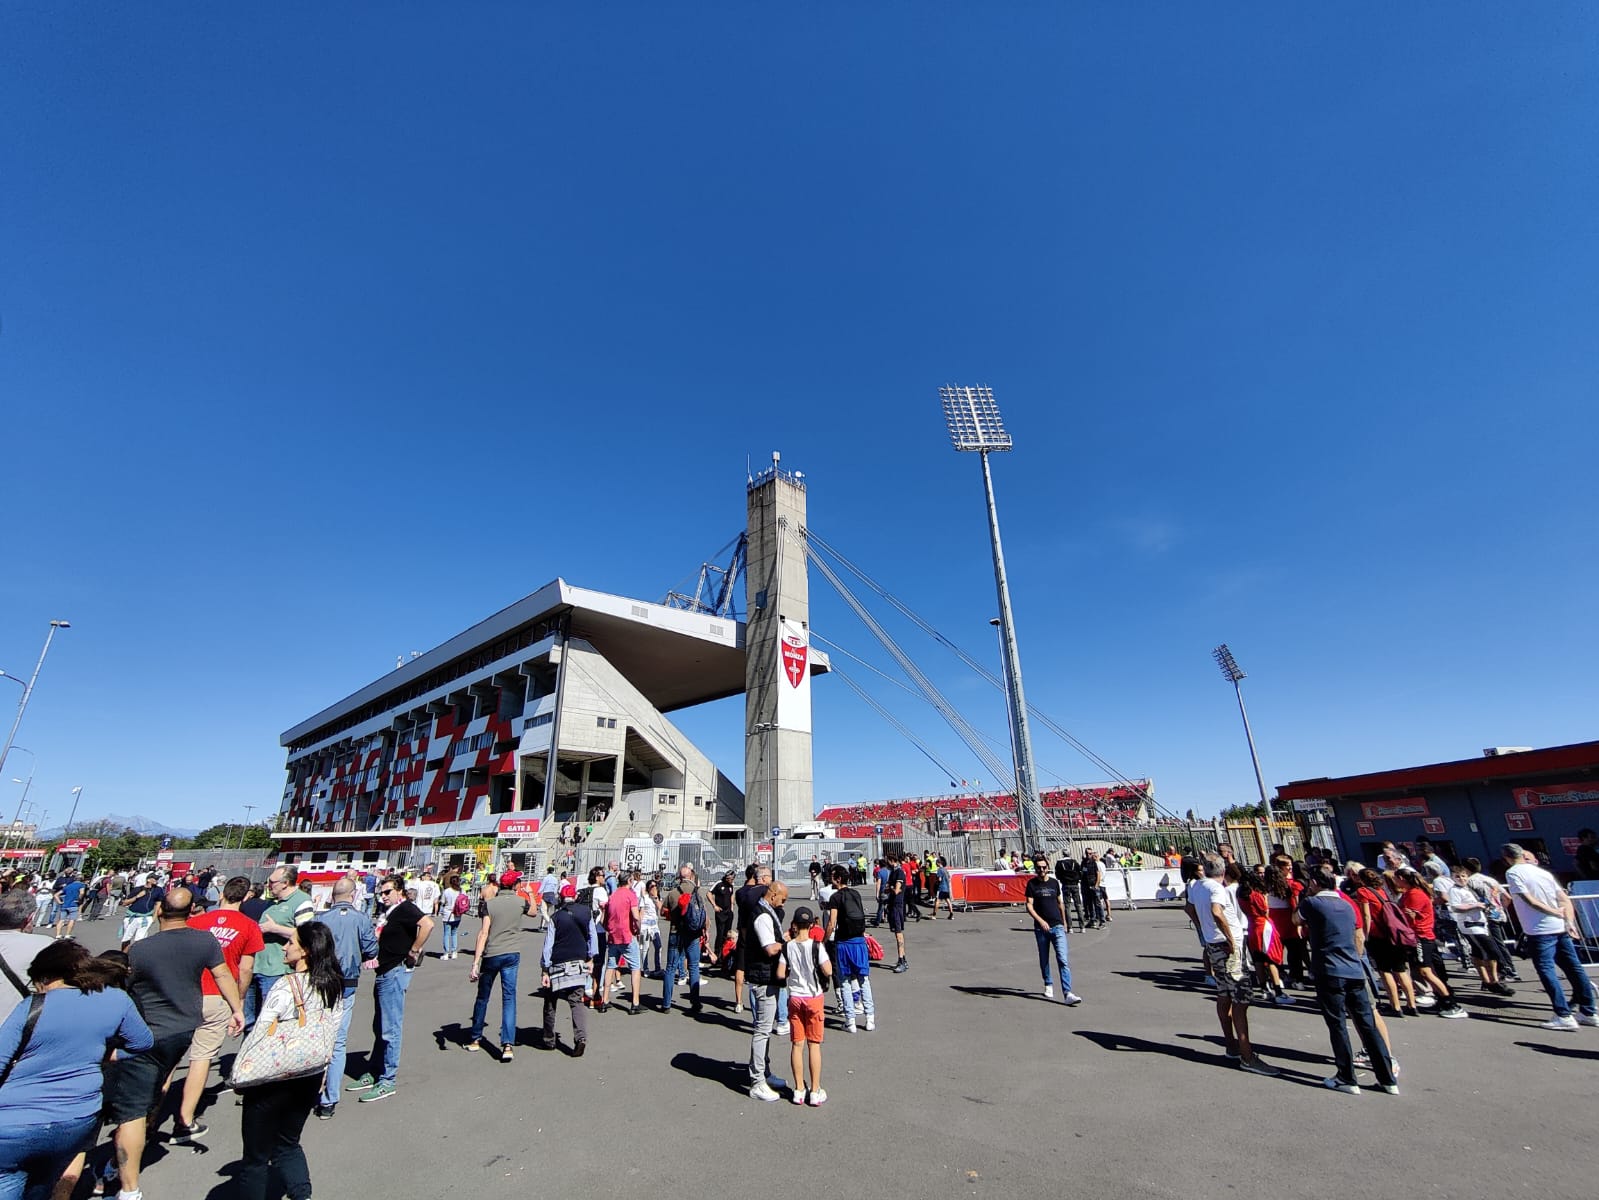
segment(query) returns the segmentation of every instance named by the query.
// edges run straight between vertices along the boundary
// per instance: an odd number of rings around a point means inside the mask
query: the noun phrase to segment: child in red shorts
[[[817,925],[810,909],[802,907],[795,912],[782,958],[778,966],[778,978],[786,982],[789,998],[789,1018],[792,1042],[791,1059],[794,1104],[817,1107],[826,1102],[827,1095],[821,1084],[821,1045],[824,1034],[824,1004],[825,982],[832,974],[832,965],[823,942],[824,930]],[[804,1068],[808,1058],[810,1085],[807,1093]]]

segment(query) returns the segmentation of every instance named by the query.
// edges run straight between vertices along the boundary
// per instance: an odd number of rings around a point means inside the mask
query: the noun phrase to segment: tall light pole
[[[0,750],[0,772],[3,772],[5,762],[13,745],[15,735],[19,727],[55,632],[59,629],[70,628],[70,622],[63,620],[52,620],[42,650],[31,677],[24,686],[17,713],[5,742],[4,748]],[[6,677],[16,679],[15,675]],[[2,670],[0,675],[7,675]]]
[[[23,791],[16,810],[11,827],[7,830],[5,844],[8,848],[22,813],[36,768],[36,757],[32,751],[20,746],[12,746],[13,750],[28,754],[33,762],[26,781],[14,778],[11,782],[23,784]]]
[[[245,805],[245,823],[240,827],[239,842],[239,848],[242,852],[246,831],[249,825],[249,819],[250,815],[257,806],[251,805]]]
[[[1234,685],[1259,792],[1267,825],[1269,842],[1275,817],[1273,807],[1267,793],[1241,690],[1241,681],[1247,675],[1237,663],[1227,644],[1223,643],[1213,650],[1213,657],[1225,678]],[[1263,849],[1269,855],[1270,845]]]
[[[1035,781],[1036,775],[1020,664],[988,455],[993,452],[1009,452],[1013,446],[989,387],[941,386],[940,395],[953,447],[958,452],[977,452],[980,456],[986,499],[999,612],[1000,630],[1019,815],[1024,846],[1032,846],[1037,835],[1042,833],[1044,822]]]
[[[83,788],[81,785],[73,788],[71,793],[73,798],[68,820],[63,832],[64,837],[70,837],[73,823]]]

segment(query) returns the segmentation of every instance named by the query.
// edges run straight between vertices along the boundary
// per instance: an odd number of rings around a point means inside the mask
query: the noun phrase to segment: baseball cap
[[[521,873],[513,869],[504,872],[499,878],[499,887],[508,888],[514,887],[521,877]]]

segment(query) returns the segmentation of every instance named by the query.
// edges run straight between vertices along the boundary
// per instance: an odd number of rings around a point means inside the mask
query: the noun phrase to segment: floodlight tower
[[[992,452],[1009,452],[1013,446],[989,387],[941,386],[940,395],[953,447],[958,452],[977,452],[980,456],[986,499],[999,610],[999,624],[1021,831],[1025,846],[1033,849],[1045,826],[1036,786],[1036,775],[1018,650],[988,455]]]
[[[1248,676],[1237,663],[1227,644],[1223,643],[1213,650],[1213,657],[1224,676],[1235,688],[1241,714],[1269,834],[1272,830],[1275,815],[1265,787],[1258,757],[1241,691],[1241,680]]]

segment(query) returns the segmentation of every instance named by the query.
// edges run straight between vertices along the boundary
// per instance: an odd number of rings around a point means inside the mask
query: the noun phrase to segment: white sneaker
[[[853,1020],[846,1022],[845,1031],[850,1034],[854,1034],[857,1033],[857,1023]]]
[[[806,1103],[806,1093],[804,1089],[796,1088],[793,1093],[792,1098],[792,1103],[797,1106],[804,1106]]]
[[[1323,1079],[1323,1086],[1330,1090],[1334,1090],[1347,1095],[1361,1095],[1361,1089],[1356,1083],[1341,1081],[1335,1076]]]
[[[1069,990],[1063,998],[1063,1004],[1070,1007],[1081,1004],[1083,1000],[1081,996]]]
[[[1049,984],[1045,984],[1043,990],[1044,999],[1053,999],[1054,995],[1053,985]]]
[[[1582,1026],[1599,1027],[1599,1015],[1593,1014],[1583,1014],[1579,1013],[1576,1017],[1578,1024]]]
[[[875,1015],[869,1014],[865,1020],[865,1031],[874,1031],[876,1027],[875,1022]]]
[[[1576,1017],[1569,1015],[1563,1016],[1557,1016],[1542,1023],[1539,1027],[1546,1030],[1559,1031],[1575,1031],[1579,1026]]]
[[[766,1102],[775,1102],[781,1099],[780,1094],[763,1081],[752,1086],[749,1091],[751,1098]]]
[[[1433,996],[1424,994],[1418,994],[1416,998],[1416,1007],[1422,1009],[1434,1008],[1436,1004],[1436,1000]]]
[[[790,1026],[787,1021],[781,1024],[774,1026],[774,1034],[780,1038],[785,1038],[790,1036]]]
[[[825,1103],[827,1099],[827,1094],[825,1089],[814,1089],[809,1094],[809,1098],[808,1102],[811,1107],[818,1107]]]

